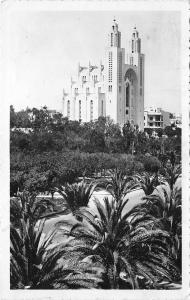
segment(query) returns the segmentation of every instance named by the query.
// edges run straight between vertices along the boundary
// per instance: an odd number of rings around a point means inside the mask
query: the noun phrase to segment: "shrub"
[[[161,166],[161,164],[159,160],[155,157],[153,156],[149,156],[151,157],[146,157],[144,161],[144,165],[145,171],[150,172],[157,173]]]

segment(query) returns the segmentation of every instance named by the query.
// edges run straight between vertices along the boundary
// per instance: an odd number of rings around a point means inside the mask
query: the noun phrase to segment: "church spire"
[[[139,38],[139,34],[136,28],[136,25],[133,30],[132,36],[130,44],[131,52],[134,53],[141,53],[141,39]]]
[[[109,47],[116,47],[120,48],[121,46],[121,33],[118,29],[118,24],[116,22],[115,16],[114,18],[111,30],[110,30],[108,42]]]

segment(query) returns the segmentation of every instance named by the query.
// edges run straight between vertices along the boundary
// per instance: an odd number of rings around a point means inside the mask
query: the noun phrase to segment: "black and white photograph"
[[[0,255],[2,266],[0,274],[2,285],[2,299],[90,299],[150,299],[188,299],[189,232],[188,223],[188,193],[188,138],[188,59],[187,48],[188,42],[187,1],[161,1],[159,6],[157,1],[134,1],[87,1],[68,1],[57,6],[58,1],[47,1],[20,1],[11,5],[5,1],[3,9],[2,42],[3,97],[2,106],[2,142],[1,157],[8,157],[1,162],[2,200],[1,206],[3,245]]]

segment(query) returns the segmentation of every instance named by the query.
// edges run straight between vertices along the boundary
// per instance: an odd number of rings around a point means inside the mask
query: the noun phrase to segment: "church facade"
[[[100,61],[99,65],[94,65],[89,62],[88,66],[84,66],[78,65],[78,71],[75,78],[71,77],[71,85],[69,93],[63,92],[63,115],[72,120],[80,120],[83,122],[88,122],[96,119],[100,116],[108,116],[121,126],[128,121],[135,125],[138,125],[140,130],[144,130],[144,54],[141,53],[141,40],[138,31],[134,28],[130,42],[130,49],[129,53],[125,53],[125,49],[121,47],[121,33],[118,29],[118,25],[114,19],[108,38],[108,45],[105,50],[105,58],[103,63]]]

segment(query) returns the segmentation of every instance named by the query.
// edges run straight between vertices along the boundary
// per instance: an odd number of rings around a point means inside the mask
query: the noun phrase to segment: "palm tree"
[[[145,203],[141,204],[141,211],[148,212],[153,216],[159,220],[162,225],[163,229],[168,232],[172,239],[171,250],[176,260],[179,269],[181,269],[182,240],[181,231],[181,211],[182,213],[181,206],[181,188],[175,189],[169,194],[162,188],[159,194],[153,194],[144,198]]]
[[[95,182],[87,183],[83,180],[82,182],[78,183],[70,184],[66,184],[66,185],[56,189],[56,190],[63,198],[64,204],[63,202],[62,209],[56,212],[48,214],[46,214],[46,218],[53,217],[59,215],[72,213],[75,217],[80,219],[80,217],[77,217],[79,211],[81,207],[87,207],[90,199],[96,187],[96,186]]]
[[[23,220],[23,221],[27,222],[28,219],[30,222],[35,224],[39,218],[43,218],[45,214],[50,211],[54,211],[56,209],[56,205],[52,200],[48,199],[41,199],[37,198],[37,194],[35,193],[29,194],[31,193],[25,192],[24,193],[20,193],[17,198],[15,198],[11,199],[10,206],[10,219],[11,223],[17,227],[19,227],[19,223]]]
[[[34,289],[51,289],[49,288],[58,289],[66,289],[73,288],[71,289],[86,288],[98,288],[102,281],[101,276],[102,270],[96,266],[85,261],[78,261],[78,255],[74,254],[70,252],[72,259],[68,260],[68,255],[67,248],[65,243],[62,243],[50,250],[44,262],[39,274],[31,288]]]
[[[12,224],[10,230],[11,245],[10,270],[10,276],[11,288],[15,289],[20,288],[30,288],[35,278],[38,274],[41,267],[46,248],[52,239],[55,233],[51,231],[43,241],[42,236],[45,220],[41,220],[38,225],[38,228],[35,228],[29,221],[21,220],[19,229],[16,229]]]
[[[152,175],[148,174],[150,173],[145,172],[141,174],[137,174],[133,176],[133,180],[140,186],[138,187],[144,190],[145,195],[149,195],[152,194],[156,187],[160,185],[165,184],[166,182],[163,177],[156,175],[158,174]]]
[[[10,231],[11,245],[10,270],[11,288],[22,288],[31,287],[33,281],[39,272],[47,246],[55,234],[54,232],[50,232],[44,240],[42,241],[44,227],[45,221],[44,214],[52,210],[56,207],[54,203],[49,199],[38,199],[35,194],[30,194],[26,192],[20,194],[18,198],[11,199],[10,212],[10,216],[11,224]],[[38,219],[42,218],[42,220]]]
[[[171,189],[173,189],[174,186],[177,180],[177,179],[181,177],[182,170],[181,169],[181,165],[175,165],[177,166],[172,166],[165,168],[165,173],[164,175],[166,179],[169,184]]]
[[[162,230],[158,221],[153,216],[137,211],[137,208],[122,215],[122,211],[128,200],[122,201],[113,200],[109,201],[106,197],[102,204],[96,199],[98,215],[96,215],[88,208],[83,208],[80,212],[84,221],[76,224],[65,227],[65,223],[59,222],[56,226],[65,234],[72,238],[68,244],[65,258],[67,261],[72,260],[72,256],[78,256],[77,261],[85,260],[102,266],[103,273],[102,277],[103,281],[101,287],[114,289],[123,288],[140,288],[149,287],[153,288],[158,287],[159,283],[164,280],[168,282],[175,281],[179,275],[171,253],[168,253],[168,245],[171,241],[168,232]]]
[[[107,190],[113,197],[118,202],[125,198],[126,194],[139,188],[139,184],[135,182],[134,181],[132,177],[124,175],[126,174],[120,170],[116,168],[114,171],[109,171],[108,173],[110,177],[109,179],[102,180],[102,179],[96,184],[96,188],[103,188]]]
[[[101,270],[84,262],[77,263],[74,256],[72,254],[72,264],[65,261],[65,264],[61,263],[64,259],[66,251],[65,245],[67,241],[63,242],[59,245],[53,246],[52,241],[56,234],[56,232],[50,232],[43,240],[42,235],[45,221],[41,219],[38,229],[36,230],[28,223],[23,222],[22,232],[12,226],[11,229],[11,256],[10,275],[11,289],[42,289],[65,288],[93,288],[98,287],[98,285],[101,281]]]

